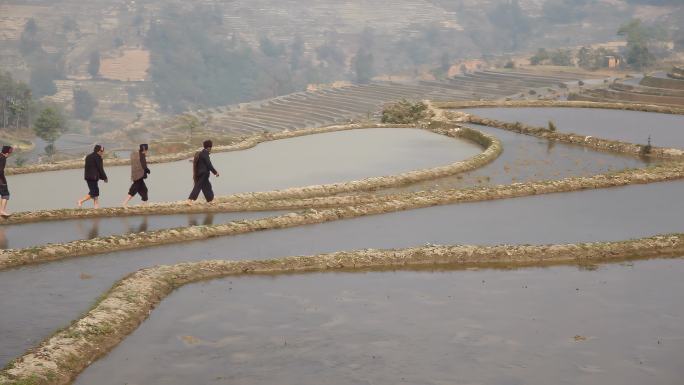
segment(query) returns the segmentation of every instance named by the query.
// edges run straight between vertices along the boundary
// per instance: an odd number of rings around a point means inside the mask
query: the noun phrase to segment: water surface
[[[241,192],[270,190],[291,187],[338,182],[399,173],[418,169],[441,166],[472,157],[482,151],[480,147],[466,140],[452,138],[418,129],[379,128],[346,131],[307,136],[264,143],[247,150],[212,155],[212,161],[220,174],[220,178],[212,178],[215,194],[222,195]],[[76,201],[88,192],[82,169],[9,176],[8,180],[12,196],[9,208],[14,211],[26,211],[73,207]],[[192,168],[189,160],[150,165],[152,173],[146,182],[150,190],[150,201],[174,201],[186,199],[192,189]],[[100,183],[102,206],[119,206],[125,197],[130,186],[130,166],[106,167],[109,183]],[[138,196],[133,202],[139,202]]]
[[[639,144],[646,144],[650,135],[653,146],[665,147],[684,148],[684,115],[665,114],[635,111],[612,110],[607,109],[551,107],[526,107],[524,108],[476,108],[463,110],[478,116],[509,122],[519,122],[534,126],[546,127],[549,121],[554,121],[559,132],[573,133],[587,135]]]
[[[274,277],[242,277],[195,284],[179,289],[157,307],[146,322],[110,354],[92,365],[77,379],[76,384],[305,384],[572,384],[639,385],[646,384],[679,385],[684,375],[684,296],[664,294],[684,291],[684,259],[647,261],[601,266],[596,272],[569,267],[504,271],[500,270],[315,274]]]
[[[585,176],[646,166],[645,160],[617,153],[592,150],[584,146],[562,143],[515,133],[506,130],[476,125],[467,125],[473,128],[497,137],[502,142],[503,152],[499,157],[481,168],[454,176],[421,182],[399,188],[387,190],[392,192],[437,189],[465,188],[475,186],[489,186],[521,182],[545,180],[557,180],[569,177]]]
[[[434,207],[279,230],[264,231],[187,243],[63,260],[57,262],[0,271],[0,366],[33,346],[59,328],[65,326],[88,308],[96,298],[120,278],[141,268],[155,265],[211,259],[239,260],[273,258],[294,255],[308,255],[354,249],[411,247],[426,244],[536,244],[627,239],[671,232],[684,232],[684,207],[680,204],[684,191],[684,180],[633,186]]]
[[[178,227],[227,223],[235,220],[254,219],[278,215],[283,212],[242,212],[236,213],[181,214],[177,215],[163,215],[99,218],[41,222],[4,226],[0,226],[0,249],[31,247],[51,243],[60,243],[93,238],[151,231]]]

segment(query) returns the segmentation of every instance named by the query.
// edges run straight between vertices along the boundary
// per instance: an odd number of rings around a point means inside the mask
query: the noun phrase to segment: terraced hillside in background
[[[667,105],[680,106],[684,106],[684,79],[681,68],[675,66],[670,72],[658,72],[649,74],[641,78],[631,79],[613,82],[607,88],[583,90],[579,95],[572,95],[571,99],[575,100],[598,101],[608,101],[638,103]]]
[[[415,100],[431,99],[435,101],[458,100],[495,100],[524,95],[531,89],[541,88],[545,90],[552,88],[557,89],[561,83],[574,82],[587,77],[587,74],[555,73],[540,75],[529,72],[517,71],[483,71],[454,78],[447,81],[422,81],[416,84],[388,82],[304,92],[287,95],[258,103],[199,110],[193,113],[206,127],[206,134],[215,133],[237,135],[248,135],[256,133],[326,125],[377,116],[384,104],[402,99]]]

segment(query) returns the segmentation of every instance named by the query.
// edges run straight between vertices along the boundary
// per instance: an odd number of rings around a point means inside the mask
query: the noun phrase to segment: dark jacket
[[[7,181],[5,175],[5,168],[7,159],[4,155],[0,155],[0,184],[6,185]]]
[[[104,180],[108,179],[103,167],[103,161],[101,156],[94,152],[86,156],[85,161],[84,176],[85,180],[93,181]]]
[[[204,175],[210,173],[217,174],[216,170],[212,164],[209,156],[209,152],[205,149],[203,149],[196,154],[193,161],[193,173],[195,181],[200,175]]]

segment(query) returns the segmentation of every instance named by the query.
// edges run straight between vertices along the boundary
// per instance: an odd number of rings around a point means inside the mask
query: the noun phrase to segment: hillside
[[[142,126],[151,126],[175,114],[201,109],[275,98],[312,89],[324,88],[336,82],[366,84],[379,80],[409,82],[440,81],[463,72],[502,67],[509,59],[527,58],[538,48],[574,47],[607,42],[622,50],[624,39],[615,35],[620,26],[635,17],[657,28],[663,39],[658,56],[671,55],[684,44],[684,7],[679,0],[406,0],[382,1],[283,0],[185,1],[138,0],[116,1],[35,0],[31,1],[5,1],[0,7],[0,69],[29,84],[36,98],[59,104],[69,115],[74,111],[74,90],[85,90],[98,101],[91,117],[71,120],[72,131],[95,136]]]

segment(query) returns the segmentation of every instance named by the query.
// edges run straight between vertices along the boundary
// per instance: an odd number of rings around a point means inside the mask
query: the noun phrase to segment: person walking
[[[77,202],[78,207],[82,207],[83,203],[91,199],[93,200],[94,208],[99,208],[99,188],[98,184],[99,180],[103,180],[106,183],[108,183],[108,179],[103,167],[103,161],[104,147],[98,144],[94,146],[93,152],[85,157],[84,178],[86,180],[89,190],[87,195]]]
[[[147,166],[146,157],[149,148],[148,144],[140,144],[138,151],[131,152],[131,178],[133,182],[128,192],[128,196],[123,202],[123,207],[127,207],[128,203],[136,194],[140,195],[141,199],[144,203],[148,201],[148,189],[144,181],[151,172]]]
[[[193,173],[194,187],[188,199],[188,203],[192,203],[197,200],[197,199],[201,190],[207,202],[213,201],[214,195],[210,181],[210,173],[212,173],[219,178],[219,174],[213,166],[210,159],[210,155],[213,145],[211,140],[207,140],[203,142],[203,150],[196,153],[193,159]]]
[[[6,210],[10,194],[5,174],[5,170],[7,159],[11,154],[14,149],[10,146],[2,146],[0,157],[0,216],[6,217],[10,215]]]

